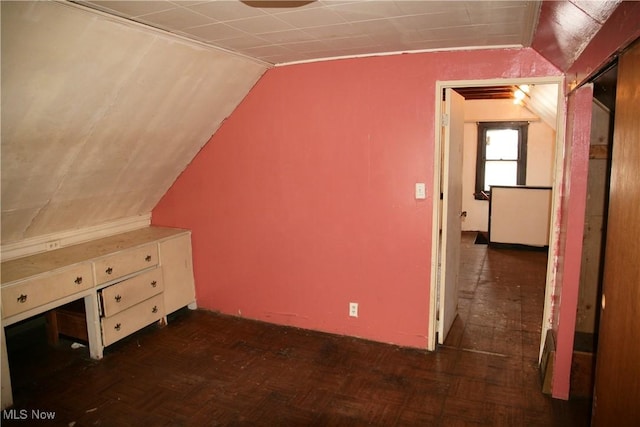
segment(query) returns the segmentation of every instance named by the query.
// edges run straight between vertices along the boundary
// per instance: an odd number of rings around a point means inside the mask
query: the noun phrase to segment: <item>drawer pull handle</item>
[[[119,323],[117,323],[114,327],[115,330],[118,331],[121,329],[121,324]]]
[[[105,270],[106,274],[111,275],[113,271],[113,268],[111,267],[109,267]]]
[[[25,303],[27,300],[27,295],[21,294],[17,299],[17,301],[21,303]]]
[[[83,282],[83,278],[80,276],[79,276],[73,281],[78,285],[79,285]]]
[[[120,296],[122,295],[117,295],[114,297],[115,301],[119,303],[120,302],[122,297]]]
[[[150,262],[152,258],[151,255],[147,255],[145,258],[145,260],[146,262]]]
[[[158,311],[157,305],[156,307],[155,305],[152,309],[152,313],[157,313]]]
[[[151,285],[154,289],[157,285],[157,280],[156,282],[155,280],[151,282]]]

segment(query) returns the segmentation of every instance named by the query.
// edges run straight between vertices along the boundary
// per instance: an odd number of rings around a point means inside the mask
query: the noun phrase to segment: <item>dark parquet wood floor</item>
[[[458,318],[444,346],[432,353],[425,351],[273,325],[198,310],[178,312],[166,327],[151,326],[108,348],[103,361],[90,360],[87,349],[72,350],[65,339],[56,348],[48,347],[42,322],[7,333],[14,392],[14,415],[28,414],[28,420],[9,420],[5,411],[2,425],[37,425],[30,411],[55,411],[55,419],[45,424],[67,426],[353,426],[357,425],[402,426],[587,426],[590,403],[582,400],[565,402],[542,395],[537,365],[545,276],[546,253],[488,249],[486,245],[473,245],[474,236],[464,235]]]

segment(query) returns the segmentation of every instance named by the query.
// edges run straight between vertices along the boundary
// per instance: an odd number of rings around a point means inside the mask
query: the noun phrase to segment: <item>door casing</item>
[[[427,349],[431,351],[436,350],[437,342],[436,332],[438,331],[437,318],[439,307],[438,289],[439,283],[439,263],[441,247],[440,229],[442,216],[442,205],[439,197],[441,190],[441,175],[446,161],[442,148],[443,139],[442,124],[443,107],[442,100],[442,92],[447,88],[476,87],[506,85],[537,84],[558,84],[558,96],[556,122],[556,133],[552,198],[552,213],[549,242],[549,254],[547,262],[547,268],[544,309],[541,332],[539,357],[541,357],[546,332],[552,327],[553,314],[552,300],[556,277],[556,260],[560,228],[560,218],[559,211],[561,204],[559,187],[562,181],[562,177],[565,118],[564,91],[564,77],[560,76],[546,77],[516,78],[477,80],[436,81],[434,132],[435,130],[433,185],[433,201],[431,271],[429,299],[429,316]],[[443,238],[448,230],[442,229]]]

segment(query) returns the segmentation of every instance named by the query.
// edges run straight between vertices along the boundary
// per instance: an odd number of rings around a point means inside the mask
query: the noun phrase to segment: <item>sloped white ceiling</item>
[[[551,84],[534,85],[530,86],[530,91],[528,95],[523,101],[523,105],[532,112],[538,116],[549,126],[555,131],[557,130],[558,90],[558,85]]]
[[[226,48],[274,64],[314,60],[355,55],[367,55],[381,53],[470,47],[527,46],[531,44],[541,1],[506,1],[364,0],[325,0],[289,1],[265,0],[254,1],[226,0],[202,0],[190,1],[168,0],[135,1],[73,0],[78,3],[213,45]]]
[[[268,67],[263,63],[170,36],[154,30],[57,2],[3,2],[1,6],[2,41],[1,228],[2,244],[51,233],[82,228],[149,212],[225,118],[229,115]]]

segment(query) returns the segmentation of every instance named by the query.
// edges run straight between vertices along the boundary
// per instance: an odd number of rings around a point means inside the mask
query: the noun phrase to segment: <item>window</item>
[[[480,122],[478,126],[478,143],[476,173],[476,184],[475,195],[476,199],[487,199],[486,195],[490,194],[490,185],[526,185],[526,163],[528,122]]]

